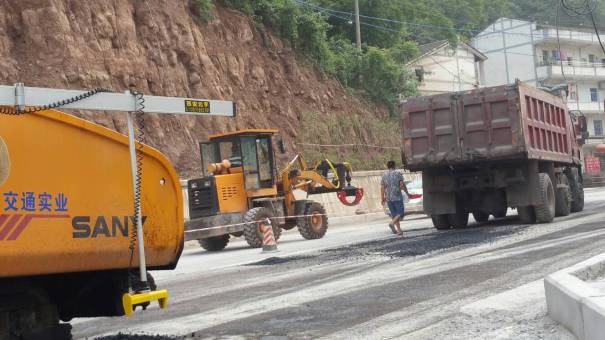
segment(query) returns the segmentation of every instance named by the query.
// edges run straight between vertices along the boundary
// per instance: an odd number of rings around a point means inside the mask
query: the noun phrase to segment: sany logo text
[[[73,238],[86,238],[109,237],[124,237],[128,236],[130,227],[136,227],[136,221],[134,216],[114,216],[108,217],[100,216],[96,217],[86,216],[75,216],[72,220]],[[143,226],[147,218],[148,217],[143,215],[142,220]]]

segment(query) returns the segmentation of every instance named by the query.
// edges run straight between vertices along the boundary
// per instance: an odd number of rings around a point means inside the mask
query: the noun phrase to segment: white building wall
[[[449,47],[445,47],[435,53],[428,55],[409,65],[410,68],[418,68],[422,67],[424,71],[424,80],[419,86],[419,91],[420,95],[427,95],[457,91],[470,90],[478,87],[481,79],[482,66],[475,62],[475,55],[462,45],[459,45],[456,51]]]
[[[485,61],[486,79],[486,86],[494,86],[512,83],[517,79],[523,81],[532,85],[536,85],[536,70],[534,62],[534,52],[532,36],[534,35],[535,25],[530,22],[512,19],[501,18],[488,27],[472,39],[472,45],[489,58]]]

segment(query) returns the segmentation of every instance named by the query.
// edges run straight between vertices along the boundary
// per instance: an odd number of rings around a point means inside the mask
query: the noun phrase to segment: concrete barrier
[[[605,253],[588,260],[550,275],[545,278],[544,282],[548,313],[556,321],[560,323],[573,332],[579,340],[600,340],[605,339],[605,290],[590,282],[605,275]]]
[[[384,209],[381,203],[380,192],[380,186],[381,178],[385,171],[363,171],[354,173],[351,184],[364,189],[364,197],[359,205],[351,207],[343,205],[338,199],[335,193],[313,195],[312,199],[321,203],[325,207],[329,217],[333,219],[331,222],[335,223],[340,222],[346,223],[352,221],[366,221],[385,216]],[[185,220],[189,220],[187,185],[187,180],[181,180],[181,184],[183,195]],[[411,173],[403,172],[405,181],[422,178],[420,173]]]

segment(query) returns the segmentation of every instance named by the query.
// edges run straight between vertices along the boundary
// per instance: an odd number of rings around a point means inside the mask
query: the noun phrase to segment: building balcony
[[[584,113],[603,113],[605,110],[604,104],[602,101],[594,102],[578,102],[570,100],[568,100],[567,105],[569,110],[573,110],[577,111],[578,110]]]
[[[542,61],[538,62],[537,71],[538,79],[543,80],[551,78],[565,78],[590,80],[601,79],[605,80],[605,64],[599,62],[589,63],[591,62],[573,61],[558,61],[554,60],[552,61]],[[563,75],[564,72],[565,77]]]
[[[595,45],[599,45],[598,36],[592,31],[575,31],[563,29],[559,29],[559,38],[561,42],[570,45],[578,46]],[[542,41],[547,42],[557,42],[557,33],[555,28],[544,28],[534,32],[534,42],[538,43]],[[605,40],[605,35],[600,34],[602,40]]]

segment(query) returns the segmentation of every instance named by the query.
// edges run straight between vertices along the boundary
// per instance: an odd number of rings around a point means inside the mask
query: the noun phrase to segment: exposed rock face
[[[260,32],[245,14],[218,6],[212,21],[207,24],[200,22],[185,0],[97,0],[93,1],[71,0],[5,0],[0,3],[0,84],[24,83],[31,86],[83,89],[105,86],[121,92],[131,85],[146,94],[232,100],[238,104],[238,118],[182,117],[148,115],[146,121],[146,142],[168,155],[182,178],[199,175],[200,167],[198,144],[210,133],[250,127],[275,127],[280,129],[291,153],[295,150],[293,145],[301,112],[319,112],[326,116],[340,111],[358,115],[385,115],[384,111],[379,113],[366,111],[360,102],[348,95],[339,83],[325,77],[312,66],[304,64],[289,47],[270,33]],[[125,118],[119,113],[82,112],[77,114],[120,132],[125,132]]]

